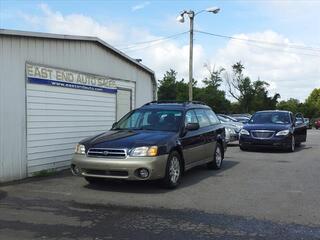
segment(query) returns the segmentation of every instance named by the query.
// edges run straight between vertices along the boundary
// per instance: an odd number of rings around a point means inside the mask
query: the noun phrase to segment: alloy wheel
[[[175,184],[179,180],[180,174],[180,164],[179,159],[175,156],[173,156],[170,162],[169,175],[171,182]]]
[[[295,150],[295,140],[294,136],[292,136],[291,143],[291,151],[294,152]]]
[[[217,167],[220,167],[222,162],[222,156],[220,147],[217,147],[215,154],[215,159]]]

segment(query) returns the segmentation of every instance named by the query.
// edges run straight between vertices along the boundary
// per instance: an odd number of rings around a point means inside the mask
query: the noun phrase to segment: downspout
[[[151,77],[153,82],[153,99],[154,101],[157,100],[157,82],[154,72]]]

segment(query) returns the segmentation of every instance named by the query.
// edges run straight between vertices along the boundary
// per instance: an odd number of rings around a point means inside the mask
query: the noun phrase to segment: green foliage
[[[176,80],[177,72],[172,69],[169,70],[171,71],[167,71],[162,80],[159,80],[159,84],[158,95],[159,100],[176,100],[176,98],[178,90],[176,87]]]
[[[36,177],[45,177],[52,176],[56,174],[56,170],[54,169],[50,169],[48,170],[43,170],[33,173],[33,175],[31,176]]]
[[[291,98],[288,100],[279,102],[277,105],[277,109],[281,110],[285,110],[290,111],[294,113],[296,113],[300,112],[302,105],[299,101],[298,99]]]
[[[282,101],[277,104],[277,109],[284,110],[288,110],[293,112],[294,113],[302,112],[304,116],[310,118],[319,118],[320,116],[320,88],[318,89],[314,89],[304,103],[299,102],[299,100],[292,98],[286,101]]]
[[[317,88],[313,90],[307,99],[304,105],[304,110],[307,116],[311,117],[312,118],[316,118],[320,116],[320,88]]]
[[[279,93],[274,95],[275,96],[270,97],[267,89],[269,85],[267,82],[259,80],[252,82],[250,78],[243,75],[243,70],[245,69],[241,62],[238,62],[232,66],[232,77],[227,76],[227,82],[229,89],[229,94],[239,103],[233,105],[233,112],[242,112],[248,113],[268,109],[274,109],[280,97]]]

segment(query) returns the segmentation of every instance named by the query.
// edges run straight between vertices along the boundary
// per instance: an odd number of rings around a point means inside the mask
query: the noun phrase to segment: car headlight
[[[85,152],[85,146],[81,144],[77,144],[75,148],[75,153],[78,154],[83,154],[84,156]]]
[[[281,130],[283,131],[279,131],[276,135],[277,136],[284,136],[288,135],[290,131],[288,130]]]
[[[141,147],[133,148],[130,153],[130,156],[139,157],[152,157],[157,155],[158,153],[158,147],[156,146],[145,146]]]
[[[231,134],[235,134],[235,130],[231,128],[226,128],[226,132],[227,131]]]
[[[240,134],[241,135],[250,135],[249,131],[248,131],[245,129],[241,129]]]

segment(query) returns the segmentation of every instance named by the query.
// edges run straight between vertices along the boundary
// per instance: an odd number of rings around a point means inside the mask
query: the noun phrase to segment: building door
[[[27,84],[27,154],[28,176],[32,175],[35,172],[46,169],[60,169],[69,166],[75,146],[80,140],[109,130],[116,118],[116,94],[67,88],[36,84]]]
[[[117,94],[117,121],[119,120],[126,114],[130,111],[132,110],[132,90],[130,89],[118,89]]]

